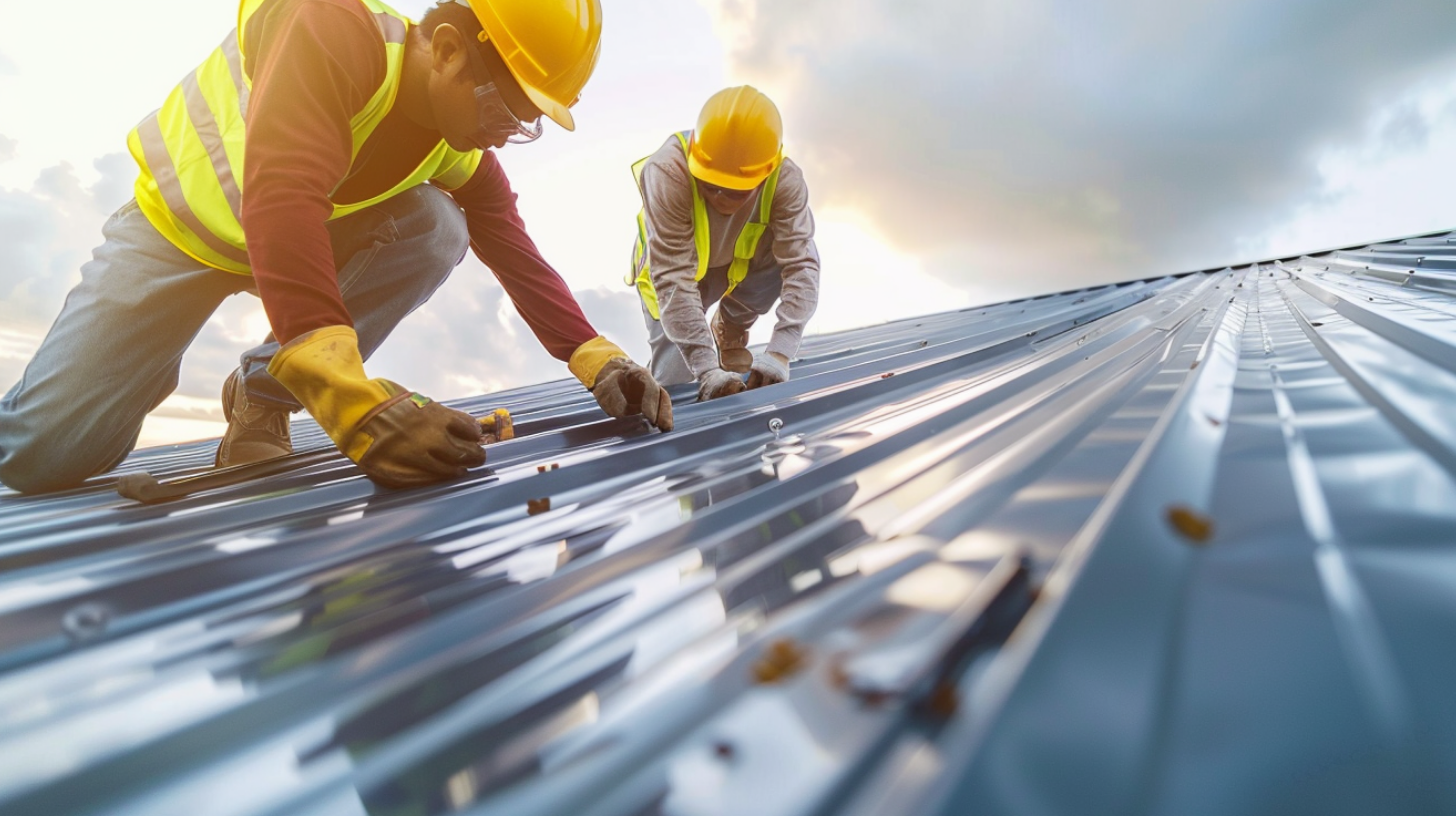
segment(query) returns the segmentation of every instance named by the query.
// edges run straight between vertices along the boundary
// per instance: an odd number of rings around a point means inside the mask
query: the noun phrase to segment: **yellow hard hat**
[[[782,123],[778,109],[768,97],[753,87],[745,85],[724,89],[711,96],[701,111],[689,148],[688,167],[694,177],[710,184],[736,190],[749,190],[761,183],[778,165],[782,157]]]
[[[491,42],[530,100],[547,116],[569,131],[574,129],[574,120],[569,109],[575,103],[594,70],[599,56],[602,10],[598,0],[457,0],[470,7],[482,25],[481,40]]]

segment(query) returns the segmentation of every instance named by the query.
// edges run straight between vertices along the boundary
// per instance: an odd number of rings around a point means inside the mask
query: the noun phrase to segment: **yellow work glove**
[[[341,450],[373,480],[390,487],[410,487],[462,476],[468,468],[485,463],[486,454],[480,446],[482,427],[471,415],[449,408],[385,379],[369,379],[365,374],[355,332],[351,327],[331,326],[304,334],[280,348],[267,370],[293,393]]]
[[[665,432],[673,428],[672,405],[669,396],[646,369],[632,361],[625,352],[602,336],[597,336],[578,347],[568,362],[569,369],[594,396],[605,413],[614,417],[623,417],[641,414],[652,424]]]

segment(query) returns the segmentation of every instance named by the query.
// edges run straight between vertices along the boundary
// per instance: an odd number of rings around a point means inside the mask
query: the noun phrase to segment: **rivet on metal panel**
[[[808,651],[791,639],[785,638],[774,641],[769,645],[764,654],[753,666],[752,672],[755,682],[762,684],[776,683],[797,673],[806,667],[808,660]]]
[[[768,430],[773,434],[776,440],[779,438],[780,433],[784,426],[784,422],[779,417],[773,417],[768,420],[767,425]]]
[[[1167,509],[1166,517],[1168,522],[1176,532],[1193,543],[1200,544],[1206,543],[1213,537],[1214,531],[1213,521],[1207,517],[1185,506],[1173,506]]]
[[[551,509],[549,496],[538,499],[528,499],[527,504],[527,509],[528,515],[532,516],[546,512]]]
[[[69,610],[63,617],[62,624],[66,632],[77,641],[89,641],[104,635],[112,617],[111,611],[105,606],[95,603],[86,603]]]

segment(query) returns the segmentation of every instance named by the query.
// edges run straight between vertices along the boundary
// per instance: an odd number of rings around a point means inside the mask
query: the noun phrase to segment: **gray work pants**
[[[82,268],[82,281],[69,293],[60,314],[21,377],[0,402],[0,483],[25,493],[66,489],[117,466],[134,448],[145,416],[176,389],[183,353],[225,297],[253,289],[253,278],[208,268],[177,249],[149,223],[133,199],[116,212],[103,227],[104,242]],[[450,196],[430,186],[421,186],[328,224],[341,291],[358,333],[361,352],[366,359],[406,315],[425,302],[463,257],[469,242],[463,214]],[[240,358],[249,401],[268,402],[295,410],[302,406],[265,370],[278,346],[271,335]]]
[[[751,271],[730,295],[724,296],[727,286],[727,266],[708,270],[703,278],[697,282],[704,310],[716,302],[726,321],[731,324],[746,327],[752,326],[760,316],[769,312],[780,297],[782,286],[781,268],[776,265]],[[667,337],[660,320],[653,318],[639,296],[639,304],[648,331],[651,354],[650,371],[661,386],[692,382],[696,379],[675,343]]]

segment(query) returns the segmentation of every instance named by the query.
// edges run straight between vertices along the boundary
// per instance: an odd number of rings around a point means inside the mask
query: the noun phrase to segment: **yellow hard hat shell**
[[[782,157],[782,123],[778,109],[768,97],[753,87],[744,85],[725,89],[714,94],[702,108],[689,148],[688,167],[694,177],[710,184],[730,189],[747,190],[756,187],[777,167]]]
[[[574,120],[569,109],[576,101],[593,72],[599,56],[602,12],[599,0],[469,0],[468,4],[482,25],[482,39],[492,43],[525,93],[543,113],[567,130],[574,130]]]

